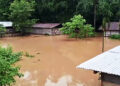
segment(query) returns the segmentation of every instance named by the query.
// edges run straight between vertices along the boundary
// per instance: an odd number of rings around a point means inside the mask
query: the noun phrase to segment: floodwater
[[[5,47],[8,45],[10,45],[13,47],[14,51],[21,51],[30,53],[30,54],[36,56],[32,58],[24,57],[16,64],[22,67],[20,71],[24,74],[24,77],[20,78],[16,78],[17,81],[15,85],[13,86],[100,86],[99,74],[93,74],[93,72],[91,71],[81,69],[77,69],[76,66],[85,61],[88,60],[101,53],[102,43],[102,38],[98,37],[94,38],[80,39],[72,39],[68,38],[65,36],[39,36],[31,35],[33,36],[23,37],[11,37],[0,39],[0,43]],[[120,41],[118,40],[113,40],[106,38],[105,39],[105,51],[114,47],[120,45]]]

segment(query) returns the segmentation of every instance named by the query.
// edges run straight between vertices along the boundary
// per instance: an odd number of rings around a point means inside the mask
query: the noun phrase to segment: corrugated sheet
[[[61,24],[59,23],[40,23],[33,25],[33,27],[40,28],[53,28]]]
[[[13,23],[8,21],[4,22],[0,22],[1,25],[3,25],[3,27],[12,27]]]
[[[117,30],[115,31],[119,30],[119,22],[110,22],[110,27],[107,22],[106,26],[106,30],[113,30],[111,31]],[[98,29],[101,30],[102,30],[102,26]]]
[[[120,76],[120,46],[119,46],[117,47],[116,47],[99,55],[90,60],[87,61],[83,63],[76,67],[79,68],[90,70],[101,72],[111,74]]]

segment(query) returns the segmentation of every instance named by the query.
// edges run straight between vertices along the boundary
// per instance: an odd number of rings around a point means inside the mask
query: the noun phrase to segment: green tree
[[[0,0],[0,21],[4,21],[9,20],[9,13],[10,13],[9,9],[10,5],[13,1],[14,0]]]
[[[15,76],[21,77],[22,75],[23,74],[19,73],[19,69],[21,69],[19,67],[15,67],[14,63],[20,60],[22,54],[20,52],[18,53],[14,53],[11,47],[5,48],[4,48],[0,46],[0,86],[11,86],[16,80],[15,81]]]
[[[84,16],[84,17],[87,21],[87,23],[94,24],[93,20],[94,18],[94,0],[78,0],[78,4],[76,6],[76,14],[80,14]],[[89,18],[89,16],[90,16],[90,17]]]
[[[6,32],[6,28],[1,25],[0,26],[0,37],[3,37],[4,36]]]
[[[70,19],[74,14],[76,10],[76,8],[77,0],[36,0],[37,5],[36,6],[35,16],[39,19],[40,19],[41,22],[64,22]]]
[[[26,14],[32,14],[28,19],[39,19],[39,22],[60,22],[62,23],[68,21],[72,16],[80,14],[83,15],[86,20],[87,23],[94,25],[94,27],[98,28],[101,24],[102,26],[102,21],[105,16],[109,17],[107,16],[108,12],[112,14],[109,19],[111,21],[118,21],[120,19],[119,15],[120,13],[118,12],[120,8],[120,0],[35,0],[36,1],[36,5],[34,6],[30,5],[33,7],[35,7],[34,10],[36,11],[32,11]],[[4,0],[0,0],[0,18],[1,22],[2,20],[6,21],[9,20],[9,17],[7,16],[11,15],[10,12],[12,10],[9,10],[10,6],[10,5],[14,0]],[[16,21],[20,19],[24,21],[27,19],[22,18],[13,17],[10,19],[15,20],[16,18]],[[24,9],[21,7],[25,7],[27,6],[22,6],[20,7],[17,3],[14,7],[19,6],[16,8],[22,9]],[[25,0],[23,0],[30,3],[34,0]],[[24,13],[22,13],[18,12],[19,15]],[[22,1],[20,0],[15,0],[16,1]],[[17,12],[18,9],[15,11]],[[18,25],[17,26],[18,28]]]
[[[20,35],[24,35],[30,31],[30,28],[34,23],[35,25],[36,19],[32,19],[31,17],[33,12],[34,12],[35,8],[34,10],[35,2],[36,1],[31,0],[33,1],[21,0],[15,0],[10,6],[10,10],[11,12],[10,17],[13,22],[14,27],[16,30],[17,31],[18,31],[22,34]]]
[[[94,29],[90,24],[86,24],[86,20],[82,17],[84,16],[79,15],[75,15],[72,19],[71,17],[71,22],[65,22],[67,23],[63,24],[63,28],[61,28],[62,33],[65,34],[69,35],[69,37],[82,38],[84,38],[94,36]]]

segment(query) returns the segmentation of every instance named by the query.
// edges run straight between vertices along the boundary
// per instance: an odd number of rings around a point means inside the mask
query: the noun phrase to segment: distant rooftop
[[[60,23],[38,23],[34,25],[33,26],[33,27],[40,28],[52,28],[56,27],[60,25]]]
[[[110,30],[114,31],[115,30],[119,30],[119,22],[110,22],[110,27],[107,22],[106,26],[106,30]],[[98,29],[101,30],[102,30],[102,26]]]
[[[78,66],[77,67],[77,68],[88,69],[86,70],[91,70],[104,73],[116,75],[120,76],[120,46],[116,47],[99,55],[90,60],[87,61],[83,63]]]
[[[10,21],[0,21],[0,25],[3,25],[3,27],[12,27],[13,23]]]

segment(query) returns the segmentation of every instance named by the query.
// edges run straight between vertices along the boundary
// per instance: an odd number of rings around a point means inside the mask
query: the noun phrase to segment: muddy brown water
[[[80,69],[76,69],[76,66],[85,61],[88,60],[101,53],[102,42],[102,38],[98,37],[94,38],[82,39],[70,39],[65,36],[39,36],[31,35],[33,36],[23,37],[12,37],[0,39],[0,43],[5,47],[8,45],[10,45],[13,47],[14,51],[20,51],[27,52],[35,56],[34,58],[30,58],[24,57],[16,64],[22,67],[20,71],[24,74],[24,77],[20,78],[16,78],[16,84],[13,86],[100,86],[100,81],[98,80],[99,76],[98,74],[93,74],[93,72],[91,71]],[[105,38],[105,51],[110,49],[116,46],[120,45],[120,41],[116,40],[112,40],[107,38]]]

